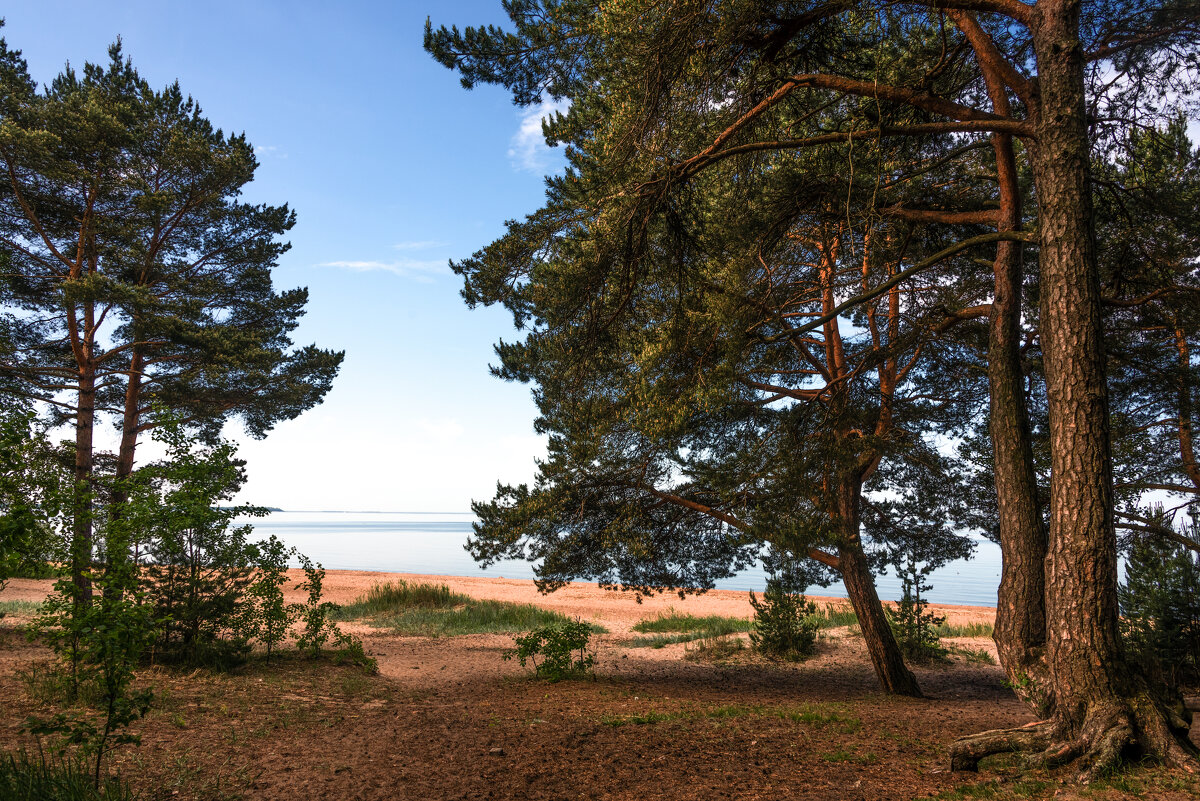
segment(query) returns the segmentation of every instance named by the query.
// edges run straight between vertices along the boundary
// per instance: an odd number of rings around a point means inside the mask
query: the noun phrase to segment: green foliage
[[[48,380],[64,360],[95,378],[98,408],[125,411],[141,426],[150,387],[159,403],[216,432],[225,419],[239,415],[251,435],[261,436],[280,420],[290,419],[321,401],[338,369],[343,355],[311,346],[294,349],[290,336],[308,302],[306,289],[276,291],[271,272],[289,245],[281,239],[295,224],[295,213],[286,206],[245,202],[243,193],[258,168],[253,145],[241,134],[216,128],[177,83],[155,90],[116,45],[109,48],[107,63],[85,63],[82,70],[66,69],[39,93],[18,51],[3,48],[0,93],[6,98],[0,164],[12,179],[0,195],[0,248],[9,258],[0,287],[0,330],[17,329],[13,360],[4,360],[0,376],[12,376],[25,393],[49,399],[58,391]],[[68,346],[68,335],[82,337],[86,348],[122,349],[121,358],[80,361]],[[83,330],[69,310],[105,310],[99,330]],[[77,264],[75,244],[87,240],[94,257]]]
[[[467,595],[451,592],[448,586],[425,583],[411,583],[403,579],[394,581],[382,582],[372,585],[365,594],[351,604],[343,605],[333,613],[336,619],[347,620],[387,613],[393,613],[399,609],[419,607],[439,609],[448,609],[470,603],[472,599]]]
[[[100,715],[59,713],[48,719],[30,717],[26,728],[35,735],[56,735],[63,749],[74,745],[93,759],[95,786],[100,784],[103,758],[116,746],[140,743],[140,737],[126,730],[148,711],[153,695],[150,690],[133,690],[133,676],[155,634],[156,622],[137,582],[137,564],[128,560],[111,564],[104,573],[91,577],[98,596],[80,598],[72,581],[60,580],[33,625],[69,668],[68,700],[75,701],[82,683],[95,684]]]
[[[671,644],[690,642],[698,639],[720,637],[726,635],[751,630],[752,622],[748,619],[719,616],[715,615],[699,617],[688,614],[682,614],[669,610],[654,617],[640,621],[632,627],[633,631],[653,634],[653,636],[633,638],[629,644],[633,647],[661,648]]]
[[[685,660],[700,662],[723,662],[742,652],[745,648],[744,642],[740,637],[728,636],[705,636],[693,642],[685,651]]]
[[[939,629],[945,624],[945,618],[936,615],[928,610],[928,603],[921,595],[932,586],[926,582],[926,576],[932,569],[932,565],[919,563],[909,558],[896,568],[900,574],[902,585],[902,597],[896,606],[887,608],[888,617],[895,637],[906,659],[919,663],[926,663],[946,660],[947,651],[940,643]]]
[[[405,634],[428,636],[453,636],[482,633],[522,632],[539,627],[566,623],[570,620],[561,614],[528,604],[475,599],[463,594],[450,592],[448,586],[400,581],[375,584],[358,600],[335,611],[332,616],[339,621],[367,617],[374,626],[391,628]],[[603,631],[602,627],[589,624],[592,631]]]
[[[276,536],[272,535],[266,541],[259,544],[255,576],[245,593],[245,604],[239,624],[239,633],[244,637],[256,639],[265,647],[267,662],[285,640],[295,617],[295,609],[284,602],[283,586],[287,581],[288,560],[294,549],[287,548]]]
[[[24,801],[133,801],[135,796],[131,789],[117,777],[105,777],[97,787],[90,769],[82,760],[66,755],[51,756],[44,754],[34,756],[23,750],[0,755],[0,798]]]
[[[672,609],[651,618],[641,620],[632,627],[633,631],[644,633],[678,632],[685,633],[718,629],[721,634],[751,630],[751,621],[747,619],[721,616],[717,615],[699,616],[678,613]]]
[[[207,444],[197,443],[170,414],[160,410],[153,437],[166,448],[165,459],[137,471],[128,482],[118,522],[129,530],[128,537],[142,566],[141,581],[155,617],[161,621],[155,641],[155,659],[193,664],[224,665],[237,662],[248,649],[241,628],[246,615],[246,593],[254,578],[259,551],[249,540],[251,525],[232,525],[235,515],[262,516],[266,510],[248,506],[222,506],[243,486],[244,474],[232,443],[220,440]]]
[[[847,606],[835,606],[831,604],[819,605],[814,615],[821,629],[837,628],[856,625],[858,621],[857,616],[853,609]]]
[[[755,611],[754,623],[749,637],[755,650],[769,658],[796,661],[803,659],[815,653],[816,636],[821,625],[815,603],[806,599],[802,592],[793,592],[780,577],[773,577],[768,580],[761,602],[751,591],[750,602]]]
[[[1172,692],[1194,687],[1200,682],[1200,557],[1181,546],[1157,537],[1139,537],[1132,543],[1127,555],[1125,580],[1118,592],[1122,616],[1121,627],[1127,654],[1152,684]]]
[[[16,405],[0,409],[0,590],[11,577],[46,578],[56,574],[48,562],[65,557],[65,544],[59,534],[66,509],[63,502],[69,481],[44,433],[37,428],[32,413]]]
[[[961,624],[952,624],[944,621],[934,627],[936,634],[942,638],[992,638],[994,631],[994,624],[985,622],[976,622]]]
[[[325,572],[321,565],[313,563],[307,556],[299,555],[299,559],[307,580],[298,588],[308,593],[306,603],[293,606],[293,614],[303,623],[303,628],[297,639],[297,647],[303,652],[307,652],[314,658],[320,657],[323,649],[332,638],[338,649],[337,659],[345,659],[362,666],[372,673],[378,671],[375,660],[366,655],[363,644],[358,638],[342,632],[333,621],[332,614],[338,609],[338,605],[331,602],[322,601],[323,583]]]
[[[505,652],[502,658],[507,659],[516,658],[522,667],[530,666],[536,676],[553,682],[590,672],[595,664],[595,655],[588,649],[591,633],[590,625],[578,619],[573,621],[540,627],[514,638],[516,648]]]

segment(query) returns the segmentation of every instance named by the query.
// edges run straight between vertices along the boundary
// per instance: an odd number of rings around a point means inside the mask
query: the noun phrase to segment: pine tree
[[[1085,779],[1097,776],[1132,743],[1172,764],[1196,767],[1195,754],[1171,712],[1144,698],[1147,691],[1122,658],[1117,629],[1116,549],[1108,404],[1090,169],[1093,135],[1086,107],[1103,109],[1105,119],[1152,120],[1170,91],[1192,93],[1188,70],[1200,37],[1200,17],[1191,3],[1083,3],[1072,0],[942,0],[898,6],[866,2],[781,4],[626,3],[615,6],[533,0],[506,4],[514,29],[427,30],[426,45],[442,63],[462,71],[464,83],[491,82],[508,86],[518,103],[531,103],[542,94],[571,98],[570,112],[547,125],[547,141],[568,143],[577,170],[550,183],[551,202],[492,250],[495,260],[527,265],[516,272],[465,269],[469,302],[508,295],[518,318],[554,326],[545,310],[553,305],[561,315],[594,312],[562,280],[553,286],[561,295],[514,292],[504,281],[547,274],[541,259],[567,220],[583,221],[612,248],[575,277],[611,275],[608,312],[625,306],[645,264],[627,256],[648,240],[647,210],[684,211],[698,182],[715,168],[774,154],[877,142],[902,149],[916,142],[941,141],[948,156],[939,164],[954,174],[981,134],[990,138],[1000,190],[992,208],[957,207],[959,181],[940,182],[938,207],[901,205],[895,215],[931,226],[989,225],[993,238],[960,240],[962,245],[1037,240],[1039,345],[1044,364],[1052,481],[1048,525],[1043,534],[1020,371],[1021,255],[1018,248],[998,245],[990,263],[996,286],[988,314],[992,439],[1002,547],[1005,553],[997,634],[1007,672],[1036,671],[1049,722],[1033,729],[975,738],[955,746],[954,765],[966,769],[994,750],[1035,749],[1064,761],[1080,759]],[[1021,234],[1016,138],[1037,200],[1036,236]],[[878,187],[917,182],[927,171],[878,171]],[[1087,82],[1107,69],[1135,80]],[[584,140],[602,143],[588,153]],[[579,203],[556,203],[575,194]]]
[[[225,420],[239,416],[250,434],[262,437],[273,425],[319,403],[341,363],[342,354],[311,347],[294,348],[290,336],[305,308],[307,290],[275,291],[270,272],[287,246],[278,239],[294,225],[295,215],[287,207],[244,203],[238,197],[258,165],[245,135],[227,135],[215,128],[177,84],[155,91],[123,56],[119,42],[110,49],[108,65],[86,64],[80,74],[69,67],[39,93],[18,53],[0,44],[0,163],[9,178],[0,185],[0,248],[10,264],[0,287],[2,329],[22,331],[0,365],[0,374],[23,395],[58,409],[60,421],[73,421],[76,433],[75,575],[81,593],[87,594],[84,566],[93,559],[93,431],[99,414],[116,416],[122,433],[114,470],[119,480],[132,473],[139,434],[154,424],[145,414],[153,402],[179,413],[186,424],[214,434]]]

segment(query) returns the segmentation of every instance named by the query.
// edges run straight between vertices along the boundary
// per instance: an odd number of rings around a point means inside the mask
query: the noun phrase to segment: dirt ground
[[[880,693],[859,637],[836,629],[821,640],[818,656],[799,665],[768,663],[743,651],[724,663],[694,661],[694,646],[681,644],[656,650],[629,646],[631,625],[670,607],[694,614],[751,615],[746,593],[718,591],[681,600],[675,595],[644,600],[579,583],[542,597],[528,580],[403,576],[440,582],[471,596],[533,603],[604,625],[610,632],[596,637],[596,678],[550,684],[533,679],[514,662],[500,658],[513,641],[507,634],[436,638],[402,636],[362,624],[347,624],[379,661],[378,677],[353,667],[290,657],[268,665],[256,660],[229,674],[148,669],[140,676],[159,696],[154,709],[135,729],[144,741],[116,752],[111,763],[149,799],[814,799],[877,799],[1010,797],[1195,799],[1200,785],[1164,771],[1143,771],[1137,782],[1113,781],[1079,791],[1051,776],[1031,777],[1001,763],[977,775],[947,772],[947,744],[963,734],[1029,722],[1032,718],[1005,687],[999,667],[956,659],[949,665],[916,670],[926,699],[893,698]],[[19,634],[20,616],[0,620],[0,748],[31,743],[20,724],[28,714],[45,712],[30,694],[31,681],[50,654]],[[400,575],[329,570],[326,581],[329,600],[349,603],[374,582]],[[50,582],[14,580],[0,600],[39,600]],[[990,620],[993,609],[938,607],[954,624]],[[989,639],[962,641],[963,645],[991,651]]]

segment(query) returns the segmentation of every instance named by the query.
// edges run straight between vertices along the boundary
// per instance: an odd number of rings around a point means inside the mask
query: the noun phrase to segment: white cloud
[[[569,107],[569,100],[563,99],[555,101],[544,98],[539,105],[529,107],[522,112],[518,130],[511,140],[508,155],[517,168],[544,174],[551,163],[552,150],[546,145],[542,130],[542,120],[558,112],[566,112]]]
[[[272,145],[258,145],[254,147],[254,154],[260,158],[274,158],[287,159],[287,154],[279,151],[277,147]]]
[[[401,258],[390,261],[374,261],[370,260],[360,261],[349,260],[325,262],[317,266],[338,268],[358,272],[386,272],[424,282],[432,281],[434,277],[449,274],[449,269],[445,259],[425,260]]]

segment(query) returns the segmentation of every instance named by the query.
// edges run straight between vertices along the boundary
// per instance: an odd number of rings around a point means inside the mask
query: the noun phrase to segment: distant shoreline
[[[540,594],[532,579],[505,578],[497,576],[459,576],[381,571],[328,569],[324,581],[325,599],[342,604],[352,603],[376,583],[401,580],[422,583],[446,584],[452,590],[477,598],[530,603],[571,616],[600,621],[619,630],[653,614],[673,608],[699,616],[713,615],[748,617],[752,615],[748,591],[715,589],[681,599],[676,593],[665,593],[643,598],[639,604],[633,592],[601,589],[596,582],[572,582],[552,593]],[[0,601],[39,601],[48,595],[54,579],[13,579],[0,594]],[[996,607],[955,604],[930,603],[930,609],[956,623],[995,621]],[[297,587],[306,579],[301,569],[290,569],[286,594],[289,601],[304,600]],[[809,595],[810,599],[820,604],[849,605],[845,597]]]

